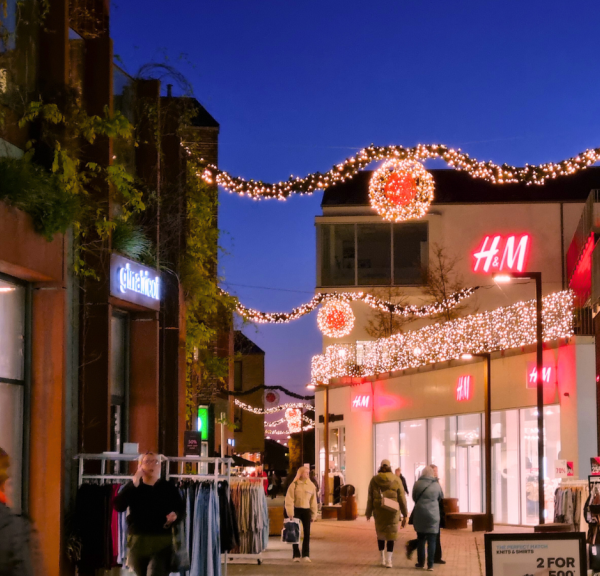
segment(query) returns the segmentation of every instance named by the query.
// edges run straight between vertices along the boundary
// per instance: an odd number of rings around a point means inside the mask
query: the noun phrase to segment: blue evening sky
[[[324,171],[366,145],[441,143],[459,147],[476,158],[519,165],[559,160],[600,144],[600,84],[597,37],[600,20],[600,3],[591,1],[519,0],[434,0],[366,1],[203,0],[116,0],[112,13],[112,32],[116,53],[132,75],[146,62],[169,62],[189,77],[198,98],[220,124],[220,167],[242,177],[272,181],[319,170]],[[221,193],[219,218],[226,254],[220,265],[226,288],[238,295],[244,304],[267,311],[285,311],[310,299],[315,287],[315,217],[320,211],[321,195],[258,202]],[[302,390],[309,379],[311,355],[321,352],[321,340],[314,314],[288,325],[249,327],[244,332],[266,351],[266,382]]]

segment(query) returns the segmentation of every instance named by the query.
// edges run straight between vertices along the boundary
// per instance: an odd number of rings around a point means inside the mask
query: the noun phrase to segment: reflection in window
[[[378,470],[382,460],[387,458],[390,462],[393,471],[400,466],[400,426],[399,422],[391,422],[387,423],[376,424],[375,429],[375,470]]]
[[[369,285],[374,286],[391,284],[391,227],[386,224],[357,224],[358,268],[358,285]]]
[[[411,223],[407,224],[393,224],[394,238],[394,285],[418,285],[422,284],[423,276],[428,264],[428,228],[427,223]]]
[[[456,494],[456,417],[442,417],[428,420],[429,430],[429,463],[437,466],[439,479],[440,483],[445,494]]]
[[[0,378],[5,378],[13,380],[24,380],[25,322],[25,288],[0,280]]]
[[[427,420],[415,420],[401,423],[400,434],[400,466],[407,483],[411,495],[414,484],[419,477],[423,469],[427,464]]]
[[[320,225],[321,236],[320,240],[321,248],[321,286],[340,286],[355,285],[355,247],[354,224],[344,225]]]

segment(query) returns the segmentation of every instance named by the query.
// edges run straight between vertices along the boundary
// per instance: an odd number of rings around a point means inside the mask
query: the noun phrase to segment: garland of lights
[[[264,324],[268,323],[279,324],[288,323],[312,312],[321,304],[325,304],[333,300],[338,300],[346,303],[357,301],[363,302],[374,309],[395,314],[401,316],[428,317],[456,307],[462,300],[471,296],[479,287],[477,286],[463,289],[452,294],[444,301],[420,306],[409,305],[403,306],[386,301],[364,292],[318,293],[308,302],[298,307],[294,308],[289,313],[277,312],[269,313],[256,310],[246,307],[238,302],[236,310],[243,318],[251,322]],[[264,386],[268,389],[275,388],[288,393],[284,388]],[[249,391],[241,393],[228,393],[235,395],[240,395],[250,393]]]
[[[266,431],[265,429],[265,434],[270,435],[284,435],[289,436],[290,432],[286,430],[271,430],[267,429]],[[314,428],[314,425],[307,425],[302,428],[302,431],[306,431]]]
[[[271,426],[278,426],[282,424],[287,423],[287,421],[285,417],[284,417],[276,421],[264,422],[264,426],[266,427]],[[305,423],[312,425],[314,425],[315,421],[307,416],[303,414],[302,419]],[[314,408],[311,409],[314,410]]]
[[[372,175],[369,187],[369,195],[372,206],[380,216],[389,221],[398,222],[413,218],[421,218],[426,214],[434,196],[434,181],[432,176],[419,162],[393,159],[387,161],[378,169]]]
[[[311,383],[315,385],[328,384],[331,378],[371,376],[378,374],[418,367],[460,358],[462,354],[500,351],[536,343],[536,301],[532,300],[434,325],[427,326],[419,330],[402,333],[363,344],[361,365],[357,361],[357,348],[355,344],[335,344],[326,348],[325,354],[312,357]],[[544,297],[542,314],[543,328],[543,341],[552,341],[573,336],[573,320],[574,298],[572,291],[560,291]]]
[[[324,305],[319,312],[317,318],[318,325],[321,332],[327,336],[334,338],[339,338],[350,334],[354,326],[355,317],[351,307],[348,303],[340,300],[331,300]]]
[[[235,405],[242,409],[255,414],[262,415],[271,414],[286,410],[289,408],[298,408],[307,410],[314,411],[314,406],[308,404],[302,403],[290,403],[282,404],[278,406],[270,408],[264,409],[254,407],[249,405],[242,402],[236,398],[234,401]]]
[[[302,429],[302,414],[300,409],[294,408],[288,408],[285,412],[285,417],[287,421],[288,427],[290,434],[300,432]]]
[[[573,174],[590,166],[600,160],[600,148],[589,149],[573,157],[560,162],[516,167],[505,164],[500,166],[490,161],[483,162],[469,157],[459,149],[450,148],[444,145],[432,144],[407,148],[395,145],[382,147],[371,145],[341,163],[334,166],[326,173],[315,172],[303,178],[291,176],[288,180],[271,184],[253,180],[247,181],[240,177],[234,177],[212,165],[208,165],[203,172],[196,174],[208,183],[215,183],[232,193],[257,199],[272,198],[283,200],[293,194],[310,194],[351,178],[371,163],[386,160],[420,162],[430,159],[439,158],[443,160],[452,168],[469,173],[472,177],[485,180],[493,184],[520,183],[542,185],[546,180]],[[187,152],[191,155],[193,151],[188,147]]]
[[[231,396],[243,396],[253,394],[253,393],[263,389],[268,390],[277,390],[282,392],[291,397],[301,400],[314,400],[314,395],[301,395],[289,390],[282,386],[276,386],[260,385],[244,391],[237,391],[223,390],[221,391]]]

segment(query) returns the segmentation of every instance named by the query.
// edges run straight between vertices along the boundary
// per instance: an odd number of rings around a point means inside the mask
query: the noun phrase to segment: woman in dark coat
[[[427,570],[433,570],[437,536],[440,530],[440,503],[443,498],[442,490],[431,466],[427,466],[423,470],[421,476],[413,487],[412,496],[415,503],[413,514],[413,522],[417,535],[418,544],[417,548],[418,560],[416,567],[425,568],[425,551],[427,546]]]
[[[405,527],[408,514],[404,489],[400,480],[392,471],[389,460],[383,459],[377,475],[373,477],[369,485],[366,515],[368,522],[374,516],[379,549],[381,553],[381,565],[392,569],[392,559],[394,543],[398,535],[398,527],[401,511],[402,515],[402,527]],[[398,503],[399,510],[393,510],[382,506],[384,498],[388,498]],[[387,553],[384,549],[387,541]]]

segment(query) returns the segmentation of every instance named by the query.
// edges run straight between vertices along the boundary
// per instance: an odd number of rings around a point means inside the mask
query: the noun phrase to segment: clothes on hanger
[[[239,545],[233,552],[241,554],[259,554],[266,549],[268,544],[269,525],[268,506],[262,482],[238,480],[233,482],[230,488],[231,500],[234,506],[239,534],[238,540]]]

